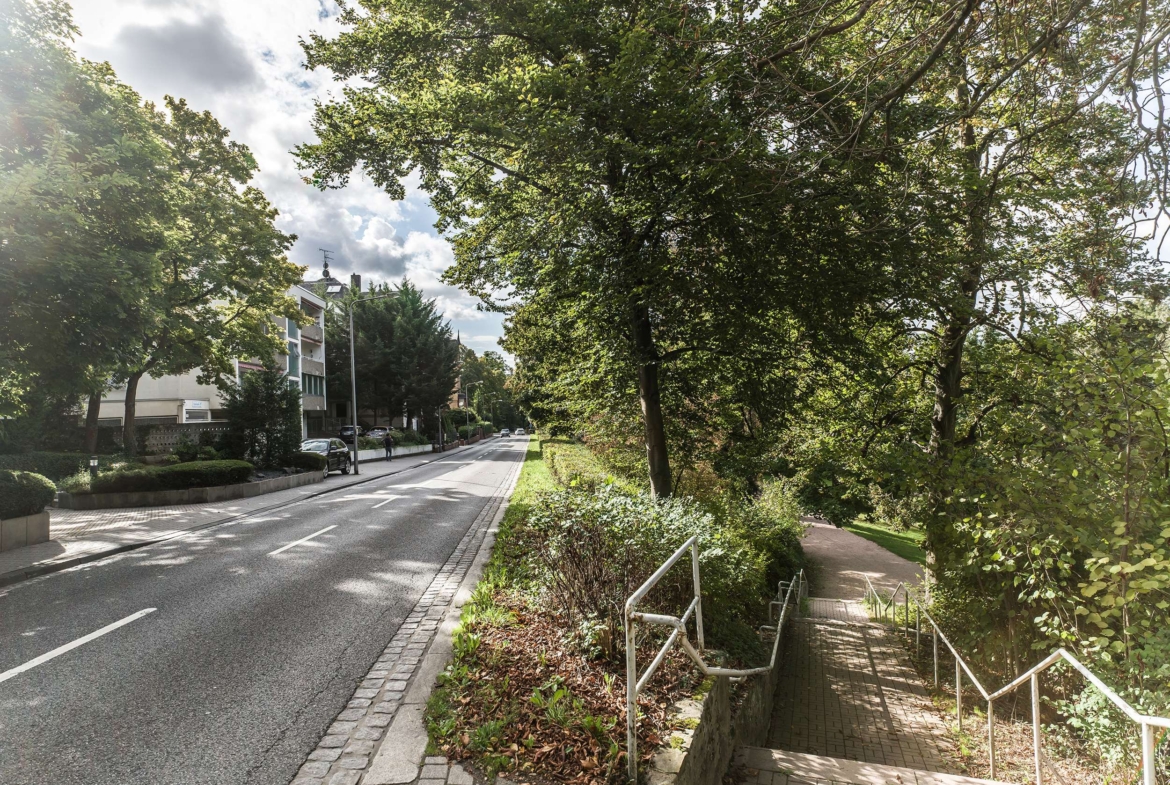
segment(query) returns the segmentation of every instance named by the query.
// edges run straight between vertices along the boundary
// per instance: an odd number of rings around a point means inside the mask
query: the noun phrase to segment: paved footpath
[[[48,542],[0,553],[0,586],[162,540],[248,515],[252,515],[390,475],[437,460],[444,460],[469,448],[463,447],[440,454],[416,454],[388,461],[380,460],[362,463],[359,475],[332,474],[322,482],[250,498],[225,502],[145,508],[78,510],[49,509],[51,538]]]
[[[778,689],[768,741],[772,749],[931,772],[957,773],[954,754],[943,720],[934,709],[897,633],[883,625],[871,624],[861,603],[867,575],[879,589],[892,590],[899,581],[920,582],[921,568],[852,533],[832,526],[813,524],[805,537],[805,553],[818,564],[816,598],[810,598],[809,617],[796,620],[785,644],[785,666]]]

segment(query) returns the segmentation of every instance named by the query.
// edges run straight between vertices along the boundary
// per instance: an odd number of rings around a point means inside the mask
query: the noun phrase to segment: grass
[[[922,547],[924,534],[918,531],[912,530],[897,531],[871,523],[856,522],[846,525],[843,528],[873,542],[898,556],[921,565],[926,565],[926,553]]]

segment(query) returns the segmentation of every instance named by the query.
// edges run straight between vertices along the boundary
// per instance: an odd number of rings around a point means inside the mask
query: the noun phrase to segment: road
[[[0,589],[0,782],[4,785],[152,785],[288,783],[481,510],[503,489],[512,469],[524,456],[525,440],[494,440],[428,465],[80,567]],[[100,630],[104,632],[46,661],[37,660]]]

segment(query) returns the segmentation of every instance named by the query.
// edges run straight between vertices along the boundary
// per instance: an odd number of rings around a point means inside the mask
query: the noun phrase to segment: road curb
[[[461,448],[457,448],[431,459],[394,471],[387,472],[369,477],[361,477],[349,483],[310,493],[296,499],[241,513],[225,518],[138,542],[122,544],[108,549],[63,560],[37,564],[0,574],[0,589],[5,587],[100,560],[210,529],[297,504],[326,495],[442,461],[476,447],[491,443],[490,439]]]
[[[415,781],[424,760],[427,738],[423,713],[437,676],[443,671],[452,654],[451,636],[459,620],[461,609],[481,577],[495,542],[495,536],[524,465],[526,453],[522,453],[511,473],[471,525],[462,540],[392,638],[347,705],[330,726],[293,780],[294,785],[397,785]],[[448,785],[471,785],[471,779],[460,769]],[[443,764],[444,780],[451,769]],[[460,564],[467,566],[459,576]]]

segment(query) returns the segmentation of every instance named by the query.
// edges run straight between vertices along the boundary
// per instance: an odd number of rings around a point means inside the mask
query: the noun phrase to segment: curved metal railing
[[[994,702],[1025,684],[1030,684],[1033,732],[1033,749],[1036,785],[1043,785],[1039,691],[1039,674],[1063,660],[1079,672],[1129,719],[1140,727],[1142,758],[1142,785],[1156,785],[1154,728],[1170,729],[1170,718],[1141,714],[1064,648],[1060,648],[995,692],[987,691],[926,609],[904,583],[899,583],[886,601],[877,591],[866,575],[867,588],[865,600],[874,604],[883,620],[892,609],[892,621],[897,625],[897,602],[899,591],[903,596],[904,616],[903,623],[908,638],[910,623],[910,604],[915,606],[915,629],[920,643],[922,618],[926,618],[933,632],[934,683],[939,687],[939,644],[940,639],[953,656],[956,664],[955,682],[956,712],[959,730],[962,731],[962,680],[964,672],[987,704],[989,765],[990,777],[994,780],[996,772]]]
[[[769,665],[750,669],[731,669],[709,666],[700,654],[705,647],[702,616],[701,593],[697,536],[692,536],[629,597],[625,605],[625,619],[627,678],[627,738],[628,772],[631,783],[637,783],[637,760],[636,717],[637,698],[676,642],[696,664],[705,676],[725,676],[735,679],[768,672],[775,666],[782,629],[790,611],[790,604],[795,592],[797,602],[807,594],[803,569],[791,581],[779,583],[777,599],[769,605],[769,620],[776,605],[780,608],[776,628],[762,626],[762,630],[776,630]],[[666,574],[689,550],[691,554],[694,598],[681,617],[638,612],[635,607]],[[636,652],[635,624],[640,623],[672,627],[672,632],[639,679]],[[694,615],[698,648],[693,647],[687,636],[686,625]]]

